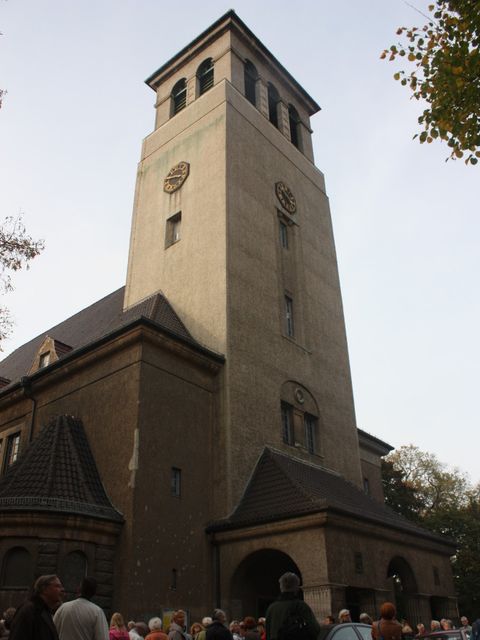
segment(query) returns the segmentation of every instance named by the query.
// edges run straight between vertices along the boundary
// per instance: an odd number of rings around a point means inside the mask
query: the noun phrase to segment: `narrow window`
[[[294,445],[293,422],[293,411],[292,406],[282,401],[281,406],[282,430],[282,436],[283,442],[290,445]]]
[[[212,58],[207,58],[199,67],[197,72],[199,95],[202,95],[212,87],[214,83],[214,64]]]
[[[437,586],[441,585],[440,584],[440,576],[438,567],[434,566],[433,569],[434,584]]]
[[[49,365],[50,361],[50,352],[45,352],[40,355],[39,360],[39,369],[43,368]]]
[[[180,79],[174,86],[171,94],[172,104],[172,116],[176,114],[180,111],[186,107],[187,88],[186,79]]]
[[[273,85],[269,84],[268,87],[268,102],[269,116],[269,120],[274,126],[278,128],[278,111],[279,95],[277,91]]]
[[[18,433],[13,434],[8,437],[6,451],[6,459],[5,468],[7,469],[17,460],[19,452],[20,444],[21,432],[16,432]]]
[[[299,148],[299,127],[300,119],[297,110],[291,105],[289,105],[289,116],[290,134],[290,138],[293,145],[297,148]]]
[[[181,493],[181,469],[173,467],[171,469],[171,494],[176,497],[180,497]]]
[[[245,63],[244,71],[245,91],[245,96],[250,103],[256,106],[256,85],[258,77],[257,71],[254,65],[248,60]]]
[[[366,477],[364,477],[363,480],[363,486],[365,494],[369,495],[370,493],[369,479]]]
[[[181,237],[181,211],[168,219],[167,218],[166,226],[165,247],[167,248],[173,244],[177,243]]]
[[[316,417],[306,413],[304,416],[305,440],[305,446],[310,453],[315,453],[316,443],[316,437],[315,439],[316,431],[317,421]]]
[[[355,571],[357,574],[361,574],[364,572],[363,563],[363,557],[361,552],[355,552],[354,555],[354,561]]]
[[[285,330],[288,337],[294,337],[294,327],[293,306],[293,302],[292,298],[285,294]]]
[[[283,248],[288,249],[288,225],[281,221],[279,223],[280,243]]]

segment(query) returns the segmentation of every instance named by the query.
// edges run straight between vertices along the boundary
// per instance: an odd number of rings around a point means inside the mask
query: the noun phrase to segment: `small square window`
[[[181,238],[181,211],[168,219],[167,220],[166,225],[166,229],[165,246],[166,248],[178,242]]]
[[[285,294],[285,327],[286,335],[290,337],[294,337],[294,327],[293,306],[293,301],[291,297]]]
[[[363,557],[361,552],[355,552],[354,555],[354,560],[355,572],[358,574],[363,574],[364,570],[363,563]]]
[[[286,223],[281,221],[279,223],[279,227],[280,243],[283,248],[288,249],[288,227]]]
[[[181,493],[181,469],[173,467],[171,469],[171,494],[176,497],[180,497]]]
[[[50,351],[40,354],[39,361],[39,369],[43,368],[49,365],[50,361]]]

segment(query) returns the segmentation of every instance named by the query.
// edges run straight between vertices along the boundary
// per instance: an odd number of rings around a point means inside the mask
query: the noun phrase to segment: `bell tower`
[[[225,355],[215,439],[217,454],[218,517],[233,509],[265,444],[335,470],[360,487],[361,475],[346,337],[331,220],[323,176],[313,163],[310,118],[320,107],[234,13],[229,11],[146,80],[156,94],[156,129],[144,140],[137,178],[124,306],[128,308],[159,290],[166,296],[195,338],[206,346]]]

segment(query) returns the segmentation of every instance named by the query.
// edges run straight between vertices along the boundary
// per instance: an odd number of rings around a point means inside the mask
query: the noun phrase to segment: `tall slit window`
[[[178,213],[170,217],[166,222],[165,248],[167,248],[172,245],[178,242],[181,238],[181,212]]]
[[[174,115],[186,107],[187,87],[186,79],[183,78],[177,82],[174,86],[171,94],[172,102],[172,115]]]
[[[248,60],[245,63],[244,71],[245,91],[245,96],[250,103],[256,106],[256,85],[258,77],[257,71],[254,65]]]
[[[214,63],[212,58],[208,58],[200,65],[197,72],[199,95],[202,95],[212,87],[214,83]]]
[[[278,128],[278,104],[280,100],[278,92],[272,84],[268,84],[268,100],[269,120],[274,126]]]
[[[293,407],[283,401],[281,404],[282,432],[282,436],[283,442],[290,445],[294,444],[293,417]]]
[[[288,108],[289,116],[290,134],[290,138],[292,143],[296,148],[300,148],[299,145],[299,128],[300,118],[297,111],[293,105],[289,105],[289,110]]]
[[[293,305],[293,301],[291,297],[285,294],[285,331],[287,336],[292,337],[294,336],[294,326]]]
[[[315,442],[316,438],[316,432],[317,418],[305,412],[304,417],[305,441],[305,446],[310,453],[315,453],[316,446]]]

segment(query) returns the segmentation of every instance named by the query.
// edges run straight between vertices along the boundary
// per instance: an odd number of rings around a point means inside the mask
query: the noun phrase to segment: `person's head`
[[[462,616],[460,619],[460,621],[463,626],[467,626],[469,623],[469,621],[467,617],[466,616]]]
[[[194,636],[204,629],[204,628],[201,623],[197,622],[194,622],[191,626],[190,631],[190,635],[193,636]]]
[[[175,623],[184,628],[186,619],[186,614],[184,610],[179,609],[175,611],[172,618]]]
[[[444,630],[450,630],[453,628],[453,624],[451,620],[449,619],[443,619],[439,622],[441,622],[441,628]]]
[[[232,634],[239,634],[240,632],[240,625],[238,620],[232,620],[229,626],[229,628]]]
[[[418,633],[423,635],[425,632],[425,627],[423,623],[420,623],[416,625],[416,626]]]
[[[365,612],[363,613],[361,613],[359,617],[359,621],[364,624],[367,624],[371,626],[373,622],[371,617]]]
[[[340,623],[351,622],[350,610],[346,609],[342,609],[339,613],[338,615],[338,619]]]
[[[246,630],[251,630],[255,629],[257,625],[256,624],[255,618],[251,617],[252,616],[248,616],[244,618],[244,626]]]
[[[9,607],[4,611],[3,616],[4,620],[4,624],[7,629],[10,629],[10,625],[16,612],[16,608],[12,607]]]
[[[209,616],[204,616],[206,617],[202,618],[202,624],[205,628],[209,626],[212,622],[212,618]]]
[[[430,627],[431,631],[434,631],[441,630],[441,626],[439,621],[437,620],[431,620]]]
[[[295,593],[299,590],[300,586],[300,579],[295,573],[291,572],[285,572],[279,579],[280,592],[285,593]]]
[[[135,621],[131,620],[127,623],[127,627],[128,631],[134,629],[135,625]]]
[[[266,624],[266,620],[265,617],[260,617],[257,621],[257,628],[262,634],[265,629]]]
[[[335,620],[334,616],[330,615],[327,615],[323,620],[323,624],[327,625],[331,624],[335,624]]]
[[[215,609],[212,616],[213,621],[217,621],[223,624],[225,624],[226,620],[226,615],[224,611],[220,609]]]
[[[158,617],[154,617],[149,620],[148,625],[150,631],[161,631],[162,627],[162,620]]]
[[[33,588],[33,594],[41,598],[50,609],[55,609],[59,607],[62,602],[64,593],[64,588],[58,576],[54,574],[40,576],[35,582]]]
[[[144,638],[145,638],[149,631],[148,625],[144,622],[140,621],[135,623],[135,629],[140,636]]]
[[[97,587],[97,581],[92,577],[83,577],[82,583],[81,581],[80,586],[80,596],[86,599],[91,600],[96,593]]]
[[[396,614],[396,609],[394,604],[390,602],[384,602],[381,607],[380,610],[380,614],[381,618],[388,620],[392,620],[395,618]]]
[[[404,621],[402,627],[402,634],[409,635],[413,634],[413,630],[412,628],[407,621]]]
[[[112,628],[120,630],[125,628],[125,625],[123,617],[120,613],[117,612],[112,615],[110,622],[110,628]]]

